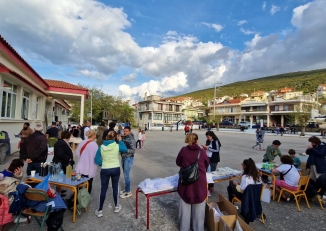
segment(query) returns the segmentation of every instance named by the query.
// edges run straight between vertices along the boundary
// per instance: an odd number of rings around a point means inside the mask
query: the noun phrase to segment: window
[[[149,113],[148,118],[148,119],[152,119],[152,113]]]
[[[1,103],[1,117],[4,118],[15,118],[16,99],[17,87],[17,86],[10,83],[6,81],[4,81],[2,87],[2,93],[1,98],[2,96]]]
[[[178,105],[174,106],[176,107],[176,112],[179,112],[180,110],[180,106]]]
[[[284,105],[283,108],[284,111],[289,111],[289,105]]]
[[[28,117],[29,101],[29,93],[25,91],[23,91],[22,102],[21,118],[23,119],[27,119]]]
[[[139,119],[142,120],[142,113],[139,113]]]
[[[160,113],[154,113],[154,120],[162,120],[162,114]]]
[[[38,115],[38,109],[39,101],[40,97],[38,97],[36,98],[35,107],[35,119],[37,119]]]
[[[163,110],[163,104],[158,104],[158,110]]]

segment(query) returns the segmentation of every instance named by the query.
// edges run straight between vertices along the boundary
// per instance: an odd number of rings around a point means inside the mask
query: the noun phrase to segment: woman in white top
[[[206,150],[210,163],[211,171],[215,171],[217,167],[218,162],[220,162],[220,150],[221,144],[218,138],[213,131],[209,131],[207,132],[206,133],[207,140],[206,142],[206,146],[201,146]],[[213,191],[214,189],[214,184],[208,184],[208,190],[209,188],[208,195],[209,197],[210,195],[210,191]]]
[[[241,178],[241,182],[240,185],[237,181],[231,180],[228,187],[227,188],[229,199],[231,203],[234,196],[235,196],[240,199],[242,199],[242,194],[248,185],[255,184],[261,184],[261,178],[258,172],[254,161],[250,158],[249,159],[245,159],[241,164],[243,169],[243,174]]]
[[[277,168],[273,169],[272,170],[273,174],[277,175],[281,175],[281,179],[280,180],[276,180],[276,189],[279,193],[281,190],[281,188],[285,188],[290,190],[295,191],[298,189],[298,184],[300,179],[300,175],[298,171],[294,166],[293,163],[294,163],[292,157],[289,155],[283,155],[281,158],[282,165]],[[282,194],[282,198],[286,201],[288,201],[291,199]]]

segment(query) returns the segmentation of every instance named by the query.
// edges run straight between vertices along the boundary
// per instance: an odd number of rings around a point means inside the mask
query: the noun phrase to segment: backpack
[[[17,186],[20,182],[20,180],[16,178],[12,177],[5,177],[4,179],[0,181],[0,194],[1,194],[7,197],[9,193],[15,191]],[[11,203],[11,200],[8,201]]]
[[[24,199],[23,194],[20,194],[17,189],[15,192],[10,192],[9,195],[12,200],[12,202],[10,206],[9,211],[12,214],[16,214],[20,213],[20,212],[24,206]]]
[[[8,133],[5,131],[1,131],[0,134],[0,143],[8,143],[9,144],[10,143],[10,139]]]
[[[47,218],[46,222],[48,229],[48,231],[58,231],[61,226],[63,222],[64,212],[67,210],[65,209],[58,209],[60,210],[55,210],[51,212]]]
[[[0,195],[0,224],[4,229],[4,225],[11,222],[13,218],[12,216],[13,215],[8,212],[9,206],[8,198],[2,195]]]
[[[77,209],[80,210],[86,208],[87,208],[91,201],[91,197],[88,191],[84,186],[83,188],[78,191],[77,199],[78,201]]]

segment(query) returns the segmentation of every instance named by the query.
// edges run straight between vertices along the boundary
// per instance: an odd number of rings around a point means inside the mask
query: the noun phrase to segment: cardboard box
[[[263,191],[263,192],[262,196],[261,201],[268,203],[270,203],[271,199],[272,192],[270,187],[271,186],[268,185],[264,186]]]
[[[220,194],[219,195],[219,202],[216,202],[218,205],[221,212],[225,212],[229,215],[223,216],[224,217],[231,215],[237,215],[238,213],[237,208],[230,202],[224,197]],[[211,231],[218,231],[218,228],[219,222],[215,222],[214,219],[214,212],[212,208],[211,210],[208,204],[210,203],[206,203],[205,220],[205,224],[207,228]]]
[[[238,221],[239,222],[241,227],[243,231],[253,231],[253,229],[238,216],[236,215],[228,215],[230,216],[225,216],[221,217],[220,221],[219,222],[219,231],[233,231],[236,225],[236,221]]]

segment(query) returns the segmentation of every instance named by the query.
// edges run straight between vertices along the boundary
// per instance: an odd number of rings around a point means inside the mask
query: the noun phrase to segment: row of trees
[[[109,117],[113,120],[124,122],[128,121],[134,124],[134,109],[129,106],[127,102],[123,101],[121,97],[117,97],[109,95],[104,92],[100,89],[94,88],[89,89],[89,95],[88,100],[85,100],[84,113],[84,118],[90,119],[90,113],[92,113],[92,124],[97,124],[103,121],[104,111],[109,113]],[[71,115],[70,119],[73,121],[80,121],[80,117],[81,101],[72,101],[68,103],[72,105],[71,111]],[[91,103],[92,105],[92,111],[91,108]],[[88,87],[82,86],[86,88]]]

